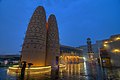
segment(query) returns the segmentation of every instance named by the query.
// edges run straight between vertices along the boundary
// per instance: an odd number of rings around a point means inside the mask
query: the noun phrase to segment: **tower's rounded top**
[[[52,14],[48,17],[51,18],[55,18],[56,19],[55,15],[53,14]]]
[[[45,21],[46,19],[46,14],[45,10],[43,6],[38,6],[35,10],[32,16],[31,20],[36,18],[36,20],[41,20],[43,18]],[[32,17],[35,16],[37,17]],[[39,16],[39,17],[38,18],[38,16]]]
[[[38,6],[35,10],[34,12],[41,13],[45,13],[45,10],[43,6]]]
[[[35,9],[38,10],[44,10],[44,7],[43,6],[39,6]]]
[[[55,15],[53,14],[51,14],[50,17],[55,17]]]
[[[51,14],[48,19],[48,31],[50,29],[54,29],[58,30],[56,18],[54,14]]]
[[[87,38],[87,40],[92,40],[89,38]]]
[[[52,21],[50,20],[54,21],[52,20],[56,21],[56,18],[54,14],[51,14],[48,19],[49,22],[49,20]]]

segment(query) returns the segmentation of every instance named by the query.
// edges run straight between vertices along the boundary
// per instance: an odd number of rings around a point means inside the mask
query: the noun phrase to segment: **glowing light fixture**
[[[106,43],[108,43],[108,41],[103,42]]]
[[[115,52],[119,52],[119,50],[117,49],[115,49]]]
[[[46,69],[51,69],[51,66],[48,66],[44,67],[37,67],[25,68],[28,69],[33,70]],[[18,67],[9,67],[9,69],[18,69]]]
[[[120,52],[120,50],[118,49],[114,49],[113,52],[116,53]]]
[[[108,45],[104,44],[104,48],[105,47]]]
[[[117,37],[116,40],[120,40],[120,37]]]

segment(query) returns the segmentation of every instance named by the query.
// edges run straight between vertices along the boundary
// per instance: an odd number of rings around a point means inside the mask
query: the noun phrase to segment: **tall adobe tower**
[[[21,54],[22,56],[21,61],[26,61],[28,63],[33,63],[33,66],[45,66],[46,46],[46,14],[44,8],[42,6],[38,6],[40,7],[37,7],[32,16],[26,32],[25,38],[23,44]]]
[[[51,14],[48,19],[48,23],[47,34],[47,47],[46,51],[47,49],[46,60],[46,65],[48,65],[55,66],[56,64],[56,57],[59,56],[60,52],[59,38],[58,28],[56,19],[55,15]]]

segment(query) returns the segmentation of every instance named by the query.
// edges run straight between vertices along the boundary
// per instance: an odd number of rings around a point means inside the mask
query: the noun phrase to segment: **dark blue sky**
[[[0,0],[0,54],[18,54],[21,49],[21,45],[22,45],[26,30],[30,19],[36,7],[40,5],[45,7],[47,17],[52,13],[56,15],[57,20],[59,29],[60,39],[60,43],[65,45],[76,46],[82,45],[86,44],[86,39],[87,37],[91,37],[94,44],[96,40],[101,40],[107,38],[111,35],[120,33],[120,0]]]

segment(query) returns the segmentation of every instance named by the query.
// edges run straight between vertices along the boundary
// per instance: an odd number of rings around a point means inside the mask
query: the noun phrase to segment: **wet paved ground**
[[[84,67],[86,66],[83,64],[68,64],[66,70],[61,70],[59,73],[59,80],[104,80],[102,79],[103,75],[102,76],[103,72],[101,72],[101,69],[97,64],[94,68],[93,66],[93,70],[89,70],[92,68],[90,67],[89,66],[90,65],[85,65],[87,66],[89,67]],[[106,80],[116,80],[120,80],[120,69],[113,69],[112,72],[110,70],[104,69],[104,74],[107,74],[103,76],[106,77]],[[19,74],[17,74],[11,75],[7,74],[7,68],[0,68],[0,80],[20,80],[19,78]],[[45,74],[30,75],[26,76],[26,79],[28,80],[52,80],[50,79],[51,77],[50,73],[47,73]],[[94,72],[91,72],[92,71]],[[111,79],[110,78],[111,76]],[[107,79],[108,78],[110,79]]]

